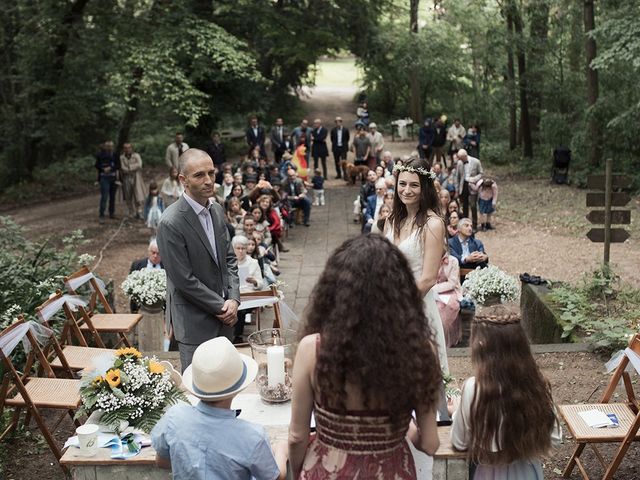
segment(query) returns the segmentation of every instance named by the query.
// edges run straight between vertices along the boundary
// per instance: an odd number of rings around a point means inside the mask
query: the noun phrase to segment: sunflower
[[[105,381],[105,378],[101,376],[98,376],[93,379],[92,384],[94,386],[98,386],[101,382]]]
[[[165,371],[165,367],[158,362],[151,360],[149,363],[148,367],[151,374],[161,374]]]
[[[121,382],[121,378],[120,375],[121,373],[119,369],[113,369],[108,371],[105,377],[105,378],[108,383],[112,388],[115,387],[119,386]]]
[[[137,358],[141,358],[142,356],[141,352],[140,352],[136,349],[132,347],[128,347],[124,348],[121,348],[116,351],[116,356],[119,357],[128,356],[132,356]]]

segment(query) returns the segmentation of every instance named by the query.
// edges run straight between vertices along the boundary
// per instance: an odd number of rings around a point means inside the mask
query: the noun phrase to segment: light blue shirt
[[[234,410],[217,408],[200,401],[196,406],[182,404],[171,407],[163,416],[151,432],[152,446],[161,457],[170,458],[174,480],[251,480],[275,480],[279,475],[279,470],[272,453],[267,435],[262,427],[237,418]]]
[[[211,217],[210,206],[211,208],[211,201],[209,200],[206,206],[203,206],[197,202],[185,193],[183,195],[188,204],[189,204],[197,216],[209,241],[212,248],[215,261],[218,262],[218,258],[216,246],[216,241],[213,228],[213,221]]]
[[[464,264],[464,260],[470,255],[469,242],[469,238],[463,241],[460,237],[459,237],[462,249],[461,259]]]

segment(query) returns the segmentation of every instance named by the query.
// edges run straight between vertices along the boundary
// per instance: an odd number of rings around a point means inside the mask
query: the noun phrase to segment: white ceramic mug
[[[76,428],[76,433],[78,437],[80,450],[81,455],[88,456],[94,456],[97,452],[97,437],[99,429],[98,425],[94,424],[86,424]]]

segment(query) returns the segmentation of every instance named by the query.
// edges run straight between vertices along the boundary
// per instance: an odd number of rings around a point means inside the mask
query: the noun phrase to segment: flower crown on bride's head
[[[396,164],[393,168],[393,172],[408,172],[429,177],[431,180],[435,180],[437,177],[435,173],[431,171],[429,171],[422,167],[416,167]]]

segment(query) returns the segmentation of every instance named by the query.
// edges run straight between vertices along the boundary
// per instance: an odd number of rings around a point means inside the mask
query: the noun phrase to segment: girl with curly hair
[[[448,252],[446,241],[446,231],[443,218],[440,214],[440,202],[434,184],[436,174],[430,171],[428,162],[424,159],[412,158],[403,165],[394,167],[394,171],[397,175],[393,207],[385,226],[385,236],[397,246],[407,259],[414,276],[414,281],[424,300],[424,309],[428,324],[435,334],[435,338],[438,348],[439,363],[445,373],[448,373],[448,364],[444,331],[432,288],[436,283],[441,260]]]
[[[531,353],[529,343],[520,322],[520,315],[500,306],[478,315],[472,325],[471,342],[471,358],[474,376],[467,379],[463,387],[459,408],[453,416],[451,439],[453,446],[459,450],[467,450],[472,472],[471,480],[538,480],[544,478],[540,458],[547,455],[552,448],[560,443],[562,436],[556,416],[549,383],[543,376]]]
[[[294,363],[292,413],[289,434],[289,454],[294,479],[381,479],[416,480],[416,470],[406,436],[420,450],[432,455],[439,445],[437,434],[436,409],[442,378],[431,330],[425,324],[422,296],[413,280],[412,272],[403,254],[381,235],[367,235],[348,240],[333,253],[320,277],[306,311],[306,323]],[[311,412],[315,415],[317,434],[309,441]],[[416,412],[415,424],[411,422],[412,411]]]

